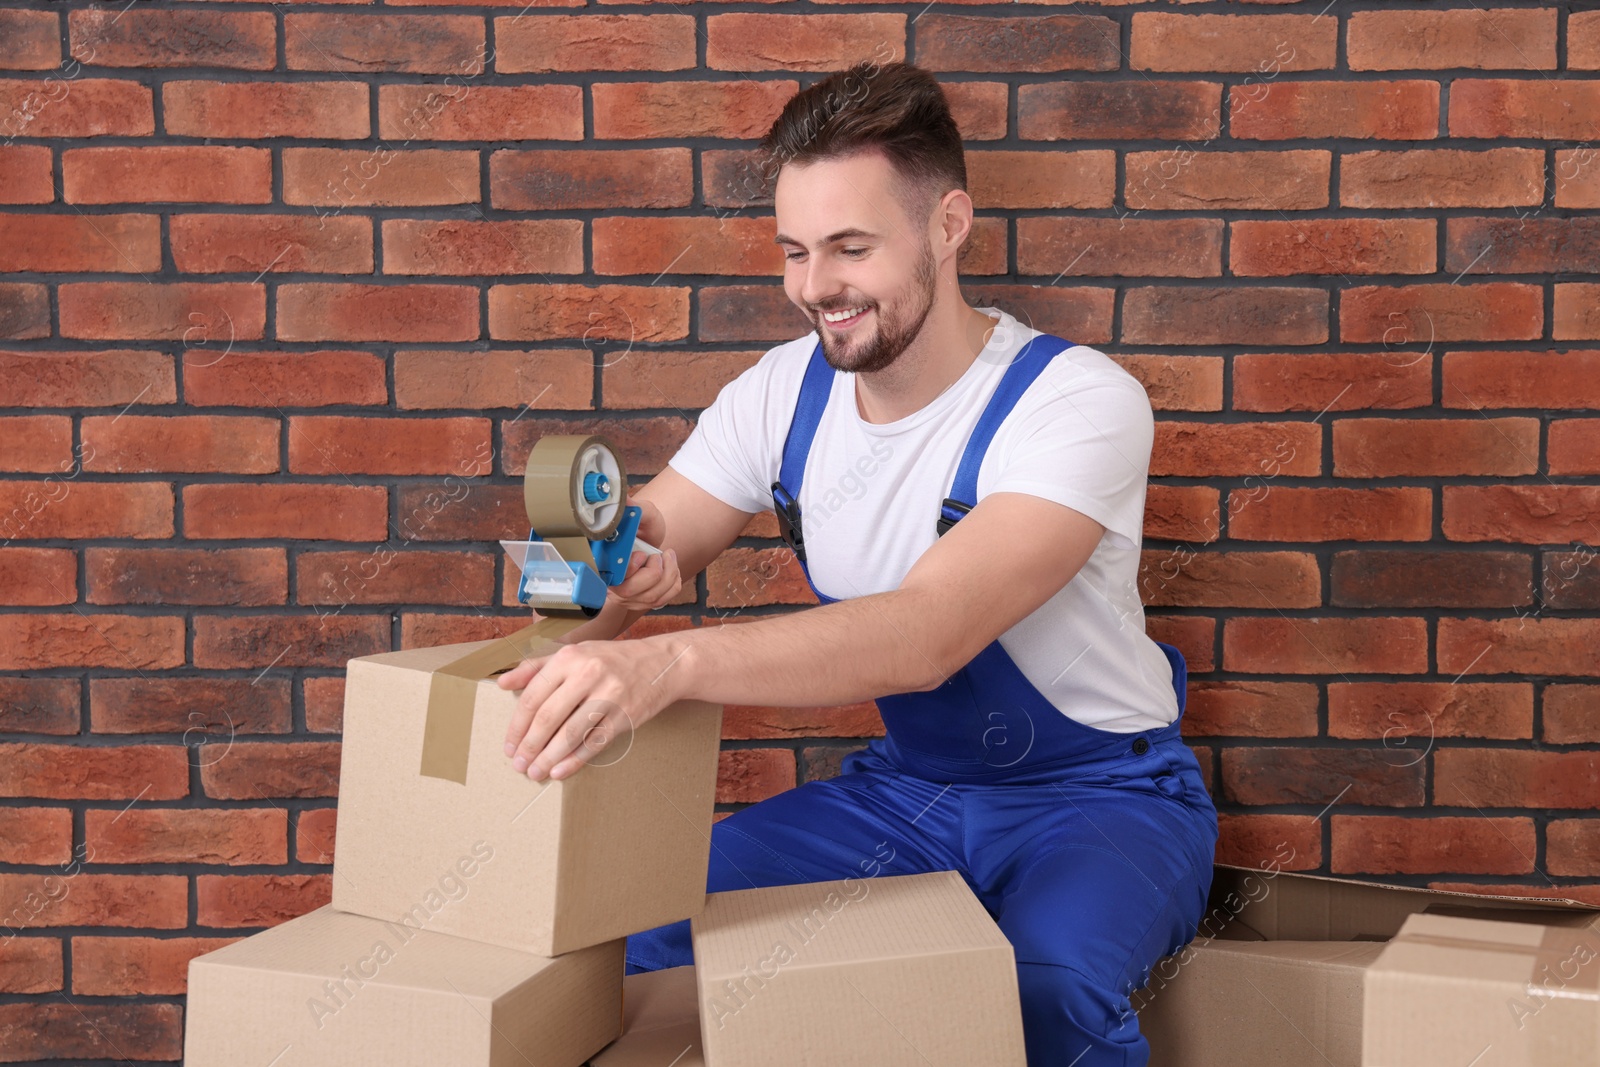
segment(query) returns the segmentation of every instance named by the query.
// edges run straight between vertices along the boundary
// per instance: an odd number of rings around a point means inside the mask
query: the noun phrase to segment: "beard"
[[[859,325],[852,333],[841,336],[836,334],[824,323],[819,323],[816,330],[821,339],[824,358],[834,370],[855,373],[870,373],[882,370],[894,363],[918,336],[931,310],[937,287],[937,266],[930,246],[925,245],[919,259],[909,294],[886,311],[882,306],[872,306],[875,319],[872,331],[865,334]]]

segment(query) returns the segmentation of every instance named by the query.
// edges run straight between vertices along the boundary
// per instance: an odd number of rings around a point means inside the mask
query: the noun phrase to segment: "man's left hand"
[[[526,660],[497,679],[501,689],[523,689],[506,733],[506,751],[516,770],[535,780],[566,778],[609,747],[631,743],[631,732],[681,697],[683,643],[663,635],[637,639],[581,641]]]

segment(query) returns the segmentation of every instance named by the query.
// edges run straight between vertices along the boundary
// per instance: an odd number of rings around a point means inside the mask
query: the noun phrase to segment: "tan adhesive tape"
[[[581,616],[558,616],[545,618],[448,663],[434,671],[431,675],[419,774],[465,784],[478,682],[541,652],[540,648],[590,620]]]

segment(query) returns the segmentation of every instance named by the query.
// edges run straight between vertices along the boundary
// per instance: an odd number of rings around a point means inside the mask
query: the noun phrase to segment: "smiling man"
[[[960,292],[956,260],[974,222],[960,135],[938,82],[914,65],[859,65],[801,92],[787,104],[759,149],[777,168],[775,238],[786,254],[785,291],[816,331],[774,348],[724,387],[665,470],[631,497],[645,509],[643,535],[666,551],[635,567],[598,616],[568,635],[561,651],[523,662],[499,683],[524,690],[507,735],[507,754],[532,777],[573,774],[614,736],[684,697],[738,705],[812,707],[876,700],[886,734],[845,758],[840,776],[807,783],[737,811],[714,826],[707,891],[956,869],[1014,945],[1029,1067],[1139,1067],[1150,1054],[1128,1000],[1155,961],[1194,937],[1209,887],[1218,820],[1195,759],[1178,735],[1186,673],[1177,650],[1147,637],[1136,584],[1154,416],[1142,385],[1103,352],[1027,327],[1003,309],[968,306]],[[609,640],[724,552],[753,515],[771,506],[821,606],[805,611],[618,642]],[[628,973],[692,963],[688,921],[629,937]]]

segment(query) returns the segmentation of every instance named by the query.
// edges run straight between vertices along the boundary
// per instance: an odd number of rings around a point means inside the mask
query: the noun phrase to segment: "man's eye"
[[[788,254],[784,257],[790,261],[795,261],[799,259],[804,253],[798,253],[796,254]]]
[[[855,255],[864,254],[869,250],[866,248],[852,248],[843,250],[846,254]]]

